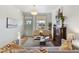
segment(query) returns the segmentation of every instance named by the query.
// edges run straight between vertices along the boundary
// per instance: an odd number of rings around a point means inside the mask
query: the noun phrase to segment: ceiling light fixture
[[[36,8],[35,7],[37,6],[33,5],[33,8],[31,12],[31,15],[37,15],[38,14]]]

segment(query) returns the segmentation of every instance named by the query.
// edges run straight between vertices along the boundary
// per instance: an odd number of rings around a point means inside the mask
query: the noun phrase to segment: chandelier
[[[38,14],[36,8],[35,4],[34,6],[33,4],[33,8],[31,12],[31,15],[37,15]]]

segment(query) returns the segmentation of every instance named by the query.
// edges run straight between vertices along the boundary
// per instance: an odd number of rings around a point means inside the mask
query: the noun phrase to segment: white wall
[[[67,33],[74,32],[76,35],[78,39],[79,37],[79,6],[75,5],[77,6],[72,5],[74,6],[70,5],[71,6],[65,5],[67,6],[58,6],[58,8],[54,9],[52,12],[53,16],[52,14],[52,22],[54,25],[56,18],[55,20],[55,16],[57,13],[58,9],[62,7],[63,8],[64,16],[68,17],[65,19],[65,23],[67,27]],[[53,33],[53,28],[52,31]]]
[[[23,28],[22,30],[23,24],[22,26],[23,22],[23,18],[22,14],[18,9],[13,6],[9,6],[5,5],[4,6],[0,6],[0,47],[2,47],[8,43],[9,42],[17,39],[17,32],[22,32]],[[6,17],[10,17],[16,19],[17,21],[18,26],[15,28],[6,28]]]

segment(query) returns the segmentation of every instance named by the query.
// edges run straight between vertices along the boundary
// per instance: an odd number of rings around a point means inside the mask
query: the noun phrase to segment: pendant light
[[[37,15],[38,14],[36,8],[35,4],[34,6],[33,4],[33,8],[31,12],[31,15]]]

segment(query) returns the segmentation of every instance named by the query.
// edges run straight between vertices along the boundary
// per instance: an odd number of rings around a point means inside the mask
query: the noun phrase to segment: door
[[[28,36],[32,36],[33,26],[33,18],[32,17],[28,17],[25,21],[25,35]]]

